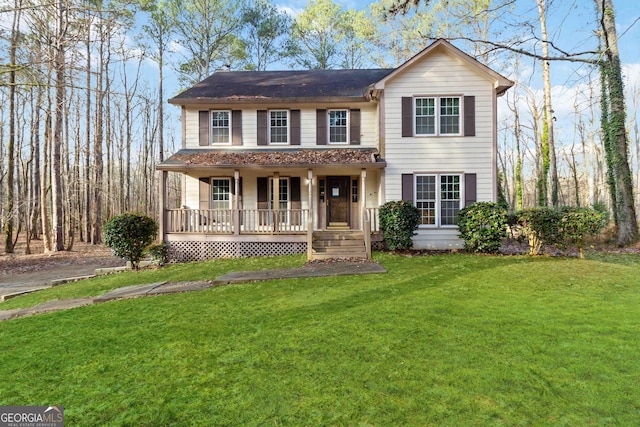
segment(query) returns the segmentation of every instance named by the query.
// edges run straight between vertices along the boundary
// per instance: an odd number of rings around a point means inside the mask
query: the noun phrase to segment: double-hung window
[[[448,175],[427,174],[423,175],[415,175],[415,203],[421,215],[420,226],[455,226],[457,223],[457,215],[461,207],[462,200],[461,175],[456,174]]]
[[[289,219],[290,197],[290,193],[289,178],[280,177],[278,180],[279,184],[279,188],[274,188],[275,179],[271,178],[269,180],[269,203],[270,209],[279,211],[277,221],[280,223],[287,223]]]
[[[279,182],[279,187],[277,190],[274,188],[274,184],[275,180],[272,178],[269,179],[269,193],[270,209],[286,210],[289,209],[289,178],[280,177],[278,180]]]
[[[414,98],[414,132],[416,136],[456,135],[461,135],[461,97],[456,96],[452,97],[418,97]]]
[[[328,110],[329,122],[328,130],[329,136],[328,140],[329,144],[349,144],[348,110]]]
[[[231,140],[231,111],[216,111],[210,111],[211,125],[211,144],[230,144]]]
[[[271,110],[269,113],[269,144],[289,144],[289,110]]]
[[[220,210],[227,209],[231,208],[231,178],[211,178],[211,208]]]

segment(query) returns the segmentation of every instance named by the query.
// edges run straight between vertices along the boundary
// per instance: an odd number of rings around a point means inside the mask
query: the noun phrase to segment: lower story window
[[[275,180],[270,177],[269,194],[270,208],[273,209],[285,210],[289,209],[289,179],[280,177],[278,181],[279,181],[279,187],[277,190],[274,188],[274,184]]]
[[[436,175],[438,174],[428,175],[415,175],[415,199],[416,206],[421,214],[421,220],[420,225],[425,226],[455,226],[457,223],[457,215],[461,207],[461,175]]]
[[[231,209],[231,182],[230,178],[212,178],[211,181],[212,196],[211,197],[211,209]]]

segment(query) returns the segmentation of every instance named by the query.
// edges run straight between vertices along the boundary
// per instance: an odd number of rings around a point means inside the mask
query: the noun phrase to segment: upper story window
[[[211,124],[211,144],[231,144],[231,111],[219,111],[215,110],[210,112]]]
[[[414,111],[415,135],[420,136],[451,135],[461,135],[461,97],[415,97]]]
[[[348,110],[328,110],[329,125],[328,128],[329,135],[328,144],[349,144],[349,139]]]
[[[289,144],[289,110],[273,110],[269,112],[269,144]]]

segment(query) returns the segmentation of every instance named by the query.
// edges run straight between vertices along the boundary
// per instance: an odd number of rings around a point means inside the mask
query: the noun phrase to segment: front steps
[[[367,252],[365,244],[364,235],[362,231],[341,230],[328,230],[326,231],[317,231],[313,233],[312,252],[312,260],[339,258],[350,258],[367,259]]]

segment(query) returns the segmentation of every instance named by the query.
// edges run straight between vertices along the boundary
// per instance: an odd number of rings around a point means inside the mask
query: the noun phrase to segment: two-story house
[[[305,253],[310,257],[369,257],[372,243],[380,240],[377,209],[388,200],[411,200],[421,213],[421,223],[414,240],[414,248],[443,249],[461,247],[456,224],[457,211],[475,201],[495,201],[497,197],[497,100],[513,83],[446,41],[438,40],[396,69],[293,71],[219,71],[168,101],[182,108],[182,149],[158,166],[161,198],[160,232],[174,261],[226,257]],[[182,207],[170,209],[166,206],[166,176],[169,171],[182,173]]]

